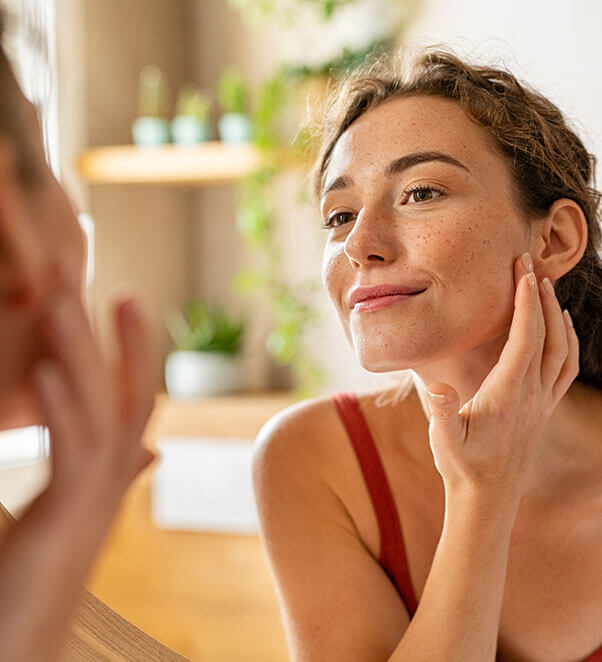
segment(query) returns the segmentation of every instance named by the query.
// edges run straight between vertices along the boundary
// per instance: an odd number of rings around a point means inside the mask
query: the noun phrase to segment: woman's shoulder
[[[255,460],[260,463],[268,458],[277,458],[281,461],[293,462],[306,468],[310,465],[321,467],[327,466],[334,455],[340,452],[341,444],[346,442],[347,433],[334,404],[334,396],[324,396],[304,401],[288,407],[271,418],[262,428],[257,438],[255,448]],[[415,409],[415,394],[412,390],[399,393],[399,389],[383,389],[360,394],[355,396],[369,427],[375,431],[375,438],[383,435],[388,425],[388,421],[392,419],[401,420],[410,417]]]
[[[331,436],[336,433],[337,417],[331,398],[321,397],[293,405],[280,412],[267,421],[260,431],[255,442],[253,456],[253,480],[255,495],[263,533],[271,540],[281,540],[286,537],[282,529],[291,518],[296,521],[306,518],[312,523],[312,513],[316,508],[322,512],[333,505],[333,490],[331,470],[337,463],[336,455],[331,451]]]
[[[268,462],[280,462],[284,461],[298,463],[305,466],[309,463],[317,462],[337,429],[338,418],[331,396],[323,396],[296,403],[277,413],[264,424],[256,438],[254,450],[255,464],[264,464]]]

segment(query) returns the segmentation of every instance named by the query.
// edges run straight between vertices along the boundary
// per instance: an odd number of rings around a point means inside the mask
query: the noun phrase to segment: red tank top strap
[[[585,662],[602,662],[602,645],[600,648],[587,658],[583,661]]]
[[[359,404],[357,397],[352,393],[335,394],[332,399],[351,442],[360,466],[371,499],[378,523],[380,536],[380,563],[396,586],[411,617],[416,612],[417,602],[410,577],[400,521],[388,480],[377,448]]]
[[[376,514],[380,534],[381,548],[379,561],[395,585],[410,615],[413,616],[417,607],[417,602],[410,577],[400,521],[387,477],[372,435],[360,407],[357,397],[352,393],[335,394],[332,399],[354,449]],[[583,661],[584,662],[602,662],[602,646]]]

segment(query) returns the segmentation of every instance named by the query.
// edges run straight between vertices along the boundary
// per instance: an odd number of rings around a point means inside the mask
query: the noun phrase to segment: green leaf
[[[202,121],[208,121],[211,103],[208,95],[201,90],[197,85],[190,83],[185,83],[179,88],[175,111],[175,115],[182,115],[195,117]]]
[[[246,85],[242,76],[238,69],[231,67],[223,71],[218,81],[217,88],[217,95],[219,103],[224,113],[244,113],[248,112],[248,94]]]
[[[210,306],[202,300],[193,300],[186,304],[178,320],[177,333],[174,337],[177,347],[182,350],[197,351],[212,351],[236,354],[240,351],[245,329],[245,324],[243,318],[231,316],[223,309],[217,306]],[[172,329],[176,327],[172,323]]]
[[[269,277],[264,273],[259,271],[245,270],[240,271],[234,279],[233,286],[235,292],[242,295],[246,295],[263,290],[267,285],[269,281]]]

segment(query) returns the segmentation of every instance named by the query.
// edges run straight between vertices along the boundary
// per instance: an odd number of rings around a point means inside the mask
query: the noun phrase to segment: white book
[[[162,528],[171,529],[253,534],[258,531],[258,520],[252,484],[252,439],[180,437],[162,437],[156,442],[160,457],[154,476],[152,495],[152,513],[155,524]]]

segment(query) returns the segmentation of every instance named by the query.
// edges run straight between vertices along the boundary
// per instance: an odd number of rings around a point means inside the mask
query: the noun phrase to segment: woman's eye
[[[442,194],[441,190],[428,186],[421,186],[410,189],[405,192],[406,198],[406,202],[417,203],[427,202],[439,198]]]
[[[337,227],[345,224],[349,222],[354,219],[354,214],[350,212],[337,212],[330,215],[326,220],[323,226],[327,228]]]

